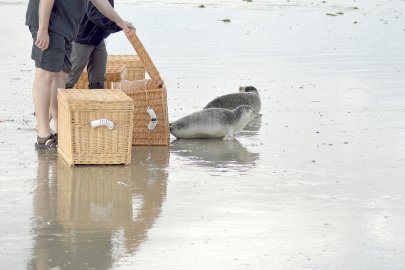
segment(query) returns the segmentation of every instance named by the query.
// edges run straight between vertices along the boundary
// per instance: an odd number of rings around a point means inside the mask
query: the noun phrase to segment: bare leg
[[[57,92],[59,88],[65,88],[65,85],[68,77],[68,73],[67,73],[63,71],[55,73],[55,77],[53,81],[51,89],[50,110],[55,127],[56,131],[58,130],[58,109]]]
[[[44,70],[40,68],[36,68],[35,78],[33,87],[32,92],[37,123],[38,129],[38,136],[44,138],[48,136],[51,132],[49,124],[50,98],[51,100],[51,88],[53,81],[55,77],[55,73]]]

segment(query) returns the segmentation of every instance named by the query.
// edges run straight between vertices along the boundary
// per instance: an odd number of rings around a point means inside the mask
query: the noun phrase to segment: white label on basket
[[[113,129],[114,127],[114,123],[111,121],[107,119],[96,119],[98,120],[93,120],[91,121],[91,125],[94,129],[95,128],[102,126],[105,126],[109,128],[109,129]]]

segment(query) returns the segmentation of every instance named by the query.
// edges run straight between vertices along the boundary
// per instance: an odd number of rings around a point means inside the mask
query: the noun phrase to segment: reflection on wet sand
[[[236,139],[229,140],[215,139],[180,139],[172,142],[171,147],[172,153],[183,157],[187,157],[190,161],[199,165],[213,167],[231,166],[235,164],[254,165],[254,163],[259,157],[259,153],[252,153],[247,149]]]
[[[170,148],[172,153],[183,157],[187,157],[192,163],[203,166],[216,167],[226,167],[234,165],[255,165],[255,161],[259,158],[259,153],[255,153],[251,152],[246,148],[236,139],[229,140],[215,139],[177,139],[172,142]],[[250,122],[238,136],[252,137],[256,136],[261,126],[261,117],[257,117],[251,122]]]
[[[46,152],[38,152],[38,165],[37,184],[34,191],[33,208],[34,213],[32,231],[34,235],[34,239],[32,259],[28,262],[28,269],[110,269],[116,259],[134,252],[146,237],[147,233],[159,215],[162,204],[166,197],[167,171],[169,156],[168,147],[133,147],[132,162],[130,166],[80,166],[70,167],[54,153]]]

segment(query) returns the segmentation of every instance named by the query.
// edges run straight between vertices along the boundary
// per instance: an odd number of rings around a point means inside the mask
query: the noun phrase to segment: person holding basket
[[[70,57],[72,49],[72,42],[76,35],[82,18],[85,13],[88,1],[84,0],[71,0],[67,1],[59,0],[29,0],[27,8],[25,24],[29,27],[33,40],[31,57],[34,61],[36,70],[32,91],[33,99],[38,130],[37,133],[36,148],[57,149],[57,134],[52,134],[49,119],[49,113],[51,113],[57,131],[57,92],[58,88],[64,88],[71,69]],[[129,22],[123,20],[107,0],[90,0],[101,13],[114,22],[125,31],[134,30],[134,26]]]
[[[111,33],[115,33],[123,30],[117,24],[106,17],[89,1],[86,12],[81,22],[78,33],[72,45],[72,53],[71,57],[72,69],[67,80],[66,88],[73,88],[79,79],[85,67],[87,66],[88,75],[89,89],[103,89],[106,78],[107,53],[105,40]],[[114,7],[114,0],[109,0],[109,3]]]

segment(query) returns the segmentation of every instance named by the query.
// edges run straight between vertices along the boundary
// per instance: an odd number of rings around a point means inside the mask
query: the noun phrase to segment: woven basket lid
[[[62,105],[63,104],[72,110],[133,110],[133,100],[121,91],[106,89],[93,90],[85,89],[59,89],[58,94],[58,99]]]

